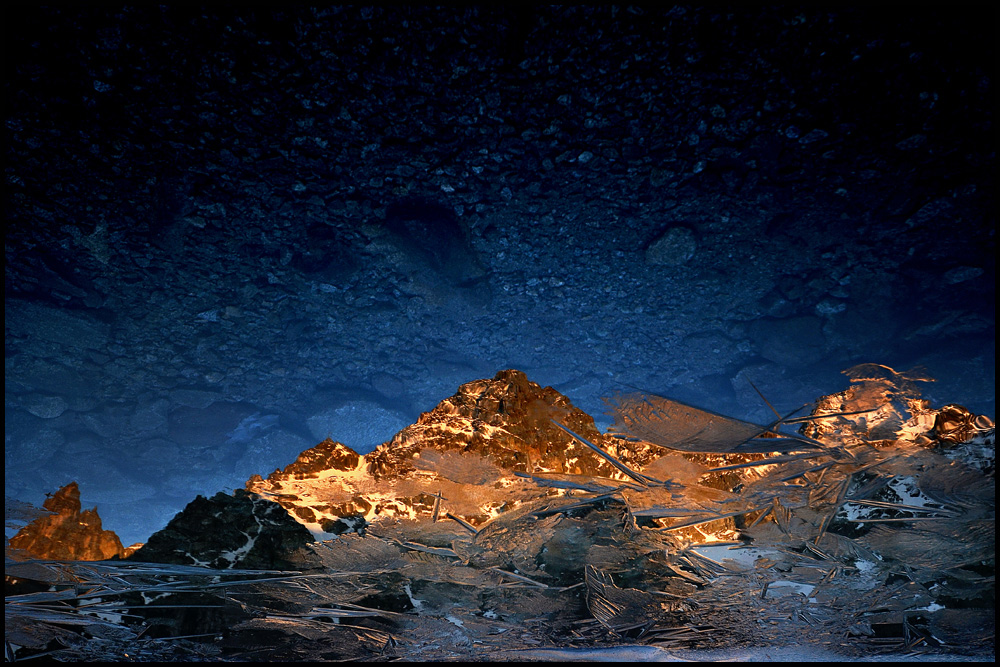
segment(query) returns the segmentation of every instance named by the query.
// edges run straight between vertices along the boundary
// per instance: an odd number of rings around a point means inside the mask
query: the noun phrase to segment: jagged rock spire
[[[14,557],[19,555],[40,559],[65,560],[103,560],[124,555],[125,550],[119,538],[114,532],[103,529],[101,519],[96,509],[82,510],[79,486],[74,480],[44,500],[43,507],[54,514],[34,519],[9,540],[9,549]]]

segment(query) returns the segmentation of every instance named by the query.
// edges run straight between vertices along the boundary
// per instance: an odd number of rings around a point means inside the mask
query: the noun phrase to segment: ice
[[[138,571],[125,562],[111,575],[76,572],[60,599],[11,598],[22,622],[17,636],[29,640],[28,619],[61,637],[55,609],[65,616],[82,580],[89,599],[140,583],[147,600],[163,591],[196,591],[248,615],[227,624],[228,643],[210,645],[227,659],[291,655],[361,659],[593,661],[965,661],[993,659],[996,484],[977,453],[993,440],[991,421],[970,437],[980,443],[954,456],[963,445],[924,428],[936,412],[914,391],[926,378],[868,364],[853,371],[853,389],[820,399],[811,415],[779,420],[765,427],[729,420],[674,402],[620,402],[625,414],[641,405],[638,430],[677,447],[637,471],[606,450],[600,455],[616,464],[609,477],[530,471],[513,477],[484,457],[423,450],[409,475],[380,482],[360,468],[305,480],[282,481],[309,507],[326,508],[361,489],[381,507],[364,534],[345,534],[295,553],[295,571],[210,583],[193,568]],[[421,493],[436,499],[432,518],[428,506],[393,504]],[[451,519],[492,507],[475,525]],[[695,426],[675,427],[671,419],[693,418]],[[262,631],[270,637],[268,646],[251,645]],[[23,571],[47,583],[37,567]]]

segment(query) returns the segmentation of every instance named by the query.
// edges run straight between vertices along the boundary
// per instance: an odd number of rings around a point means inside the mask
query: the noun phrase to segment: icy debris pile
[[[985,445],[985,438],[992,437],[994,423],[985,415],[975,415],[960,405],[948,405],[934,410],[928,401],[922,398],[918,383],[934,382],[921,368],[901,373],[880,364],[861,364],[843,372],[852,380],[848,390],[820,398],[813,412],[814,417],[831,416],[825,419],[813,419],[803,427],[803,434],[820,438],[839,438],[848,443],[866,441],[877,445],[881,441],[887,444],[901,440],[927,447],[945,449],[973,442]]]
[[[707,564],[708,570],[752,572],[762,599],[788,599],[778,605],[815,632],[842,632],[843,618],[854,618],[846,633],[911,648],[928,644],[942,646],[981,642],[992,635],[995,588],[995,446],[993,421],[952,404],[935,410],[920,396],[919,383],[933,381],[919,370],[902,373],[878,364],[864,364],[845,371],[852,384],[846,391],[820,398],[807,418],[782,417],[745,440],[720,438],[718,432],[744,432],[747,427],[658,397],[632,397],[618,401],[617,425],[624,434],[644,437],[660,445],[710,457],[724,454],[728,462],[707,472],[745,470],[742,480],[695,518],[705,538],[693,539],[691,547],[706,562],[696,542],[713,550],[712,539],[735,537],[730,558]],[[655,516],[668,531],[697,524],[665,509],[658,512],[632,509],[635,516]],[[739,452],[763,452],[772,441],[777,455],[756,460]],[[734,522],[720,531],[706,520],[714,516]],[[690,412],[694,417],[679,424],[672,417]],[[684,508],[693,508],[688,486]]]

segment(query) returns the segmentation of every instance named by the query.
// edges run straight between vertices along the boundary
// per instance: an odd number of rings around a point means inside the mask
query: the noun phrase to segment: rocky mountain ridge
[[[174,517],[165,528],[153,534],[147,542],[131,555],[131,560],[143,562],[172,563],[222,569],[235,567],[264,569],[292,567],[287,555],[313,540],[312,536],[277,505],[239,489],[232,495],[220,492],[211,498],[199,496]]]
[[[557,421],[632,467],[641,468],[663,455],[666,449],[645,443],[636,445],[598,431],[592,418],[551,387],[540,387],[519,370],[501,370],[493,378],[464,383],[457,392],[370,453],[360,457],[345,445],[328,440],[302,453],[294,463],[266,477],[255,476],[245,484],[247,490],[279,503],[319,537],[388,517],[431,517],[444,506],[469,524],[480,525],[534,493],[536,480],[554,476],[607,479],[609,483],[628,478],[610,462],[557,425]]]
[[[368,526],[388,521],[453,519],[471,532],[521,505],[577,489],[584,492],[619,491],[636,483],[669,485],[673,479],[726,493],[760,479],[769,469],[762,448],[778,450],[785,446],[770,438],[745,454],[706,447],[706,435],[719,426],[732,437],[752,437],[757,427],[654,397],[642,397],[642,409],[624,399],[617,408],[631,411],[619,426],[643,437],[628,439],[596,430],[593,419],[552,388],[539,386],[519,370],[507,369],[491,378],[471,381],[370,453],[362,456],[346,445],[328,439],[302,452],[294,462],[264,478],[255,474],[241,491],[198,497],[145,544],[123,549],[114,532],[102,530],[96,510],[80,511],[79,488],[74,482],[47,499],[45,509],[58,514],[38,518],[11,540],[11,547],[37,558],[96,560],[129,555],[137,560],[222,567],[284,567],[289,553],[310,542],[350,532],[363,533]],[[920,399],[912,378],[875,364],[855,367],[850,389],[818,400],[814,419],[805,423],[806,439],[792,444],[809,449],[812,438],[888,446],[896,436],[924,447],[946,446],[946,454],[993,476],[992,440],[983,445],[977,434],[993,431],[991,421],[952,404],[935,411]],[[671,423],[685,422],[686,444],[680,442],[676,424],[669,435],[653,416],[666,405],[668,411],[680,406]],[[859,407],[870,411],[857,422],[835,416]],[[733,529],[731,522],[716,529]],[[664,437],[672,442],[653,444]]]
[[[83,510],[80,499],[80,490],[77,482],[71,482],[49,496],[43,503],[43,507],[49,513],[33,520],[9,540],[8,551],[18,556],[41,559],[94,561],[127,556],[134,548],[126,549],[113,531],[103,529],[102,521],[96,509]]]
[[[569,493],[617,493],[679,484],[697,490],[697,507],[706,502],[735,503],[739,490],[767,484],[767,477],[786,461],[819,456],[831,446],[918,447],[993,476],[992,422],[951,405],[936,411],[919,398],[918,378],[870,363],[846,371],[852,383],[849,390],[817,400],[814,417],[803,419],[802,436],[778,433],[658,397],[646,396],[617,403],[622,436],[598,432],[592,418],[555,390],[530,381],[523,372],[511,369],[498,372],[494,377],[465,383],[450,397],[370,453],[361,456],[343,444],[328,439],[301,453],[294,463],[265,477],[253,475],[239,495],[243,502],[273,501],[317,540],[401,521],[435,522],[449,518],[473,534],[516,508]],[[663,502],[674,507],[684,495],[664,491],[665,496],[648,507],[637,505],[634,511],[661,527],[697,510],[685,507],[663,512]],[[738,538],[740,523],[727,518],[675,533],[693,539],[724,540]],[[884,493],[895,503],[933,502],[898,475]],[[230,566],[247,565],[238,558],[241,545],[214,546],[212,554],[231,553]],[[225,511],[224,504],[208,503],[213,515]],[[953,434],[963,432],[961,444]]]
[[[9,567],[27,592],[56,579],[58,609],[48,609],[29,593],[11,597],[8,641],[37,651],[53,633],[78,656],[108,655],[108,647],[134,654],[142,637],[147,656],[194,655],[207,659],[469,658],[510,659],[532,655],[566,656],[565,651],[636,643],[659,649],[752,646],[838,646],[849,655],[870,656],[882,651],[988,652],[995,613],[995,446],[993,421],[952,405],[934,410],[918,393],[925,376],[868,363],[849,370],[850,389],[818,400],[812,414],[759,427],[649,394],[615,401],[617,436],[603,435],[563,397],[512,369],[469,383],[375,451],[364,457],[329,439],[302,453],[296,462],[229,494],[196,498],[130,559],[58,572],[32,561]],[[82,606],[74,622],[105,644],[84,641],[51,622],[65,619],[72,599]],[[177,654],[148,638],[180,639],[200,637]],[[85,596],[66,587],[65,580],[90,582]]]

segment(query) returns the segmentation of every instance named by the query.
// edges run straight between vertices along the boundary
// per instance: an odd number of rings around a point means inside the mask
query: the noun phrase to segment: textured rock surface
[[[102,560],[125,555],[125,549],[117,535],[112,531],[102,529],[102,520],[95,509],[82,510],[79,486],[74,481],[47,498],[43,504],[44,509],[49,510],[53,515],[39,517],[23,528],[9,540],[9,547],[16,555],[39,559],[62,560]]]
[[[360,455],[341,443],[327,439],[315,446],[299,454],[296,460],[284,468],[269,475],[267,479],[276,481],[317,478],[324,471],[351,471],[355,469],[361,459]],[[253,480],[260,481],[260,476],[256,475]]]
[[[242,490],[237,490],[234,495],[219,493],[211,498],[199,496],[188,504],[164,529],[153,534],[145,544],[130,557],[134,561],[206,566],[216,568],[270,569],[288,567],[288,555],[296,549],[311,541],[311,535],[297,523],[277,504],[253,496]]]
[[[412,470],[414,456],[425,448],[484,456],[505,470],[525,472],[547,472],[608,476],[616,471],[609,463],[554,424],[554,420],[615,455],[623,455],[630,464],[641,467],[656,457],[652,452],[638,454],[632,450],[619,450],[619,440],[601,434],[595,427],[593,418],[571,404],[569,399],[550,387],[542,387],[518,370],[503,370],[494,377],[463,384],[454,395],[441,403],[366,457],[370,471],[376,479],[383,477],[391,478]]]
[[[370,453],[360,457],[345,445],[328,440],[302,453],[294,463],[264,479],[256,475],[245,484],[247,489],[276,501],[318,535],[363,529],[365,523],[397,518],[430,518],[447,510],[476,525],[527,500],[546,493],[514,473],[605,478],[610,486],[623,475],[613,465],[554,424],[554,419],[635,469],[643,468],[666,451],[649,443],[633,444],[599,433],[590,417],[553,388],[540,386],[518,370],[504,370],[492,377],[462,384],[457,392]]]

